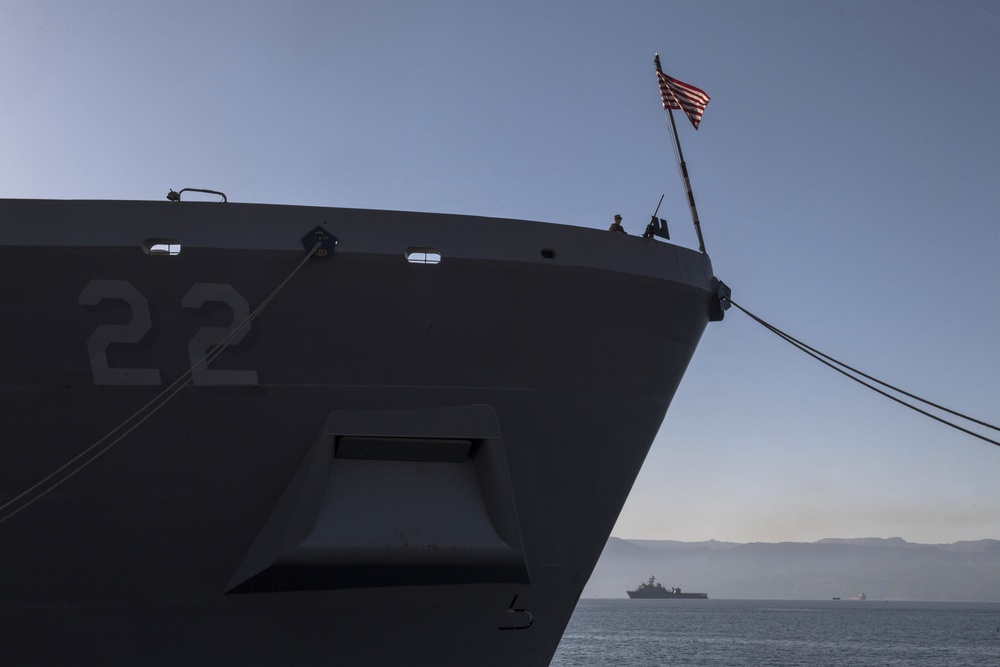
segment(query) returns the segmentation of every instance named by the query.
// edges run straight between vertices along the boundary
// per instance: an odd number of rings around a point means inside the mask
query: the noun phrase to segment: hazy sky
[[[0,197],[162,199],[169,188],[200,187],[222,190],[234,201],[473,213],[605,228],[619,211],[629,232],[640,233],[660,196],[676,243],[696,245],[651,63],[659,51],[665,72],[706,90],[712,98],[698,132],[677,118],[710,256],[738,303],[817,348],[919,395],[994,423],[1000,422],[1000,7],[992,2],[867,1],[433,2],[189,2],[0,0]],[[625,538],[764,541],[873,536],[937,543],[1000,536],[1000,449],[910,412],[833,373],[734,311],[707,331],[613,534]]]

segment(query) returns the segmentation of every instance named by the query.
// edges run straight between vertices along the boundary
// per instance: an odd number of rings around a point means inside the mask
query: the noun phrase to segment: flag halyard
[[[674,109],[684,111],[696,131],[710,98],[703,90],[668,76],[661,71],[656,71],[664,110]]]

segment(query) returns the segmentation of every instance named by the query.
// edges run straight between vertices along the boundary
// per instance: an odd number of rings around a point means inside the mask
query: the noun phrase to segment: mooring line
[[[836,371],[871,390],[888,398],[912,410],[969,435],[1000,447],[1000,441],[994,440],[920,408],[872,385],[861,378],[869,380],[910,398],[973,423],[989,428],[1000,431],[1000,427],[981,420],[970,417],[960,412],[944,407],[864,373],[802,342],[750,312],[734,301],[729,302],[756,322],[795,347]]]

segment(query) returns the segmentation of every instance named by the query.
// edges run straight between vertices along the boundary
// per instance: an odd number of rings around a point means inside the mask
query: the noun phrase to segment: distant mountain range
[[[823,539],[813,543],[752,543],[628,540],[611,537],[583,593],[583,597],[626,598],[626,591],[653,576],[665,586],[706,593],[713,599],[828,599],[865,593],[869,600],[1000,601],[1000,541],[990,539],[942,544],[917,544],[898,538]]]

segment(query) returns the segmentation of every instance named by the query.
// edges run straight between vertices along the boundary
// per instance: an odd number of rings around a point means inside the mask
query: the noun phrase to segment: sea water
[[[589,667],[734,666],[738,665],[822,667],[859,665],[949,667],[1000,667],[1000,603],[905,602],[868,600],[854,601],[645,600],[593,599],[579,601],[553,660],[552,667]]]

